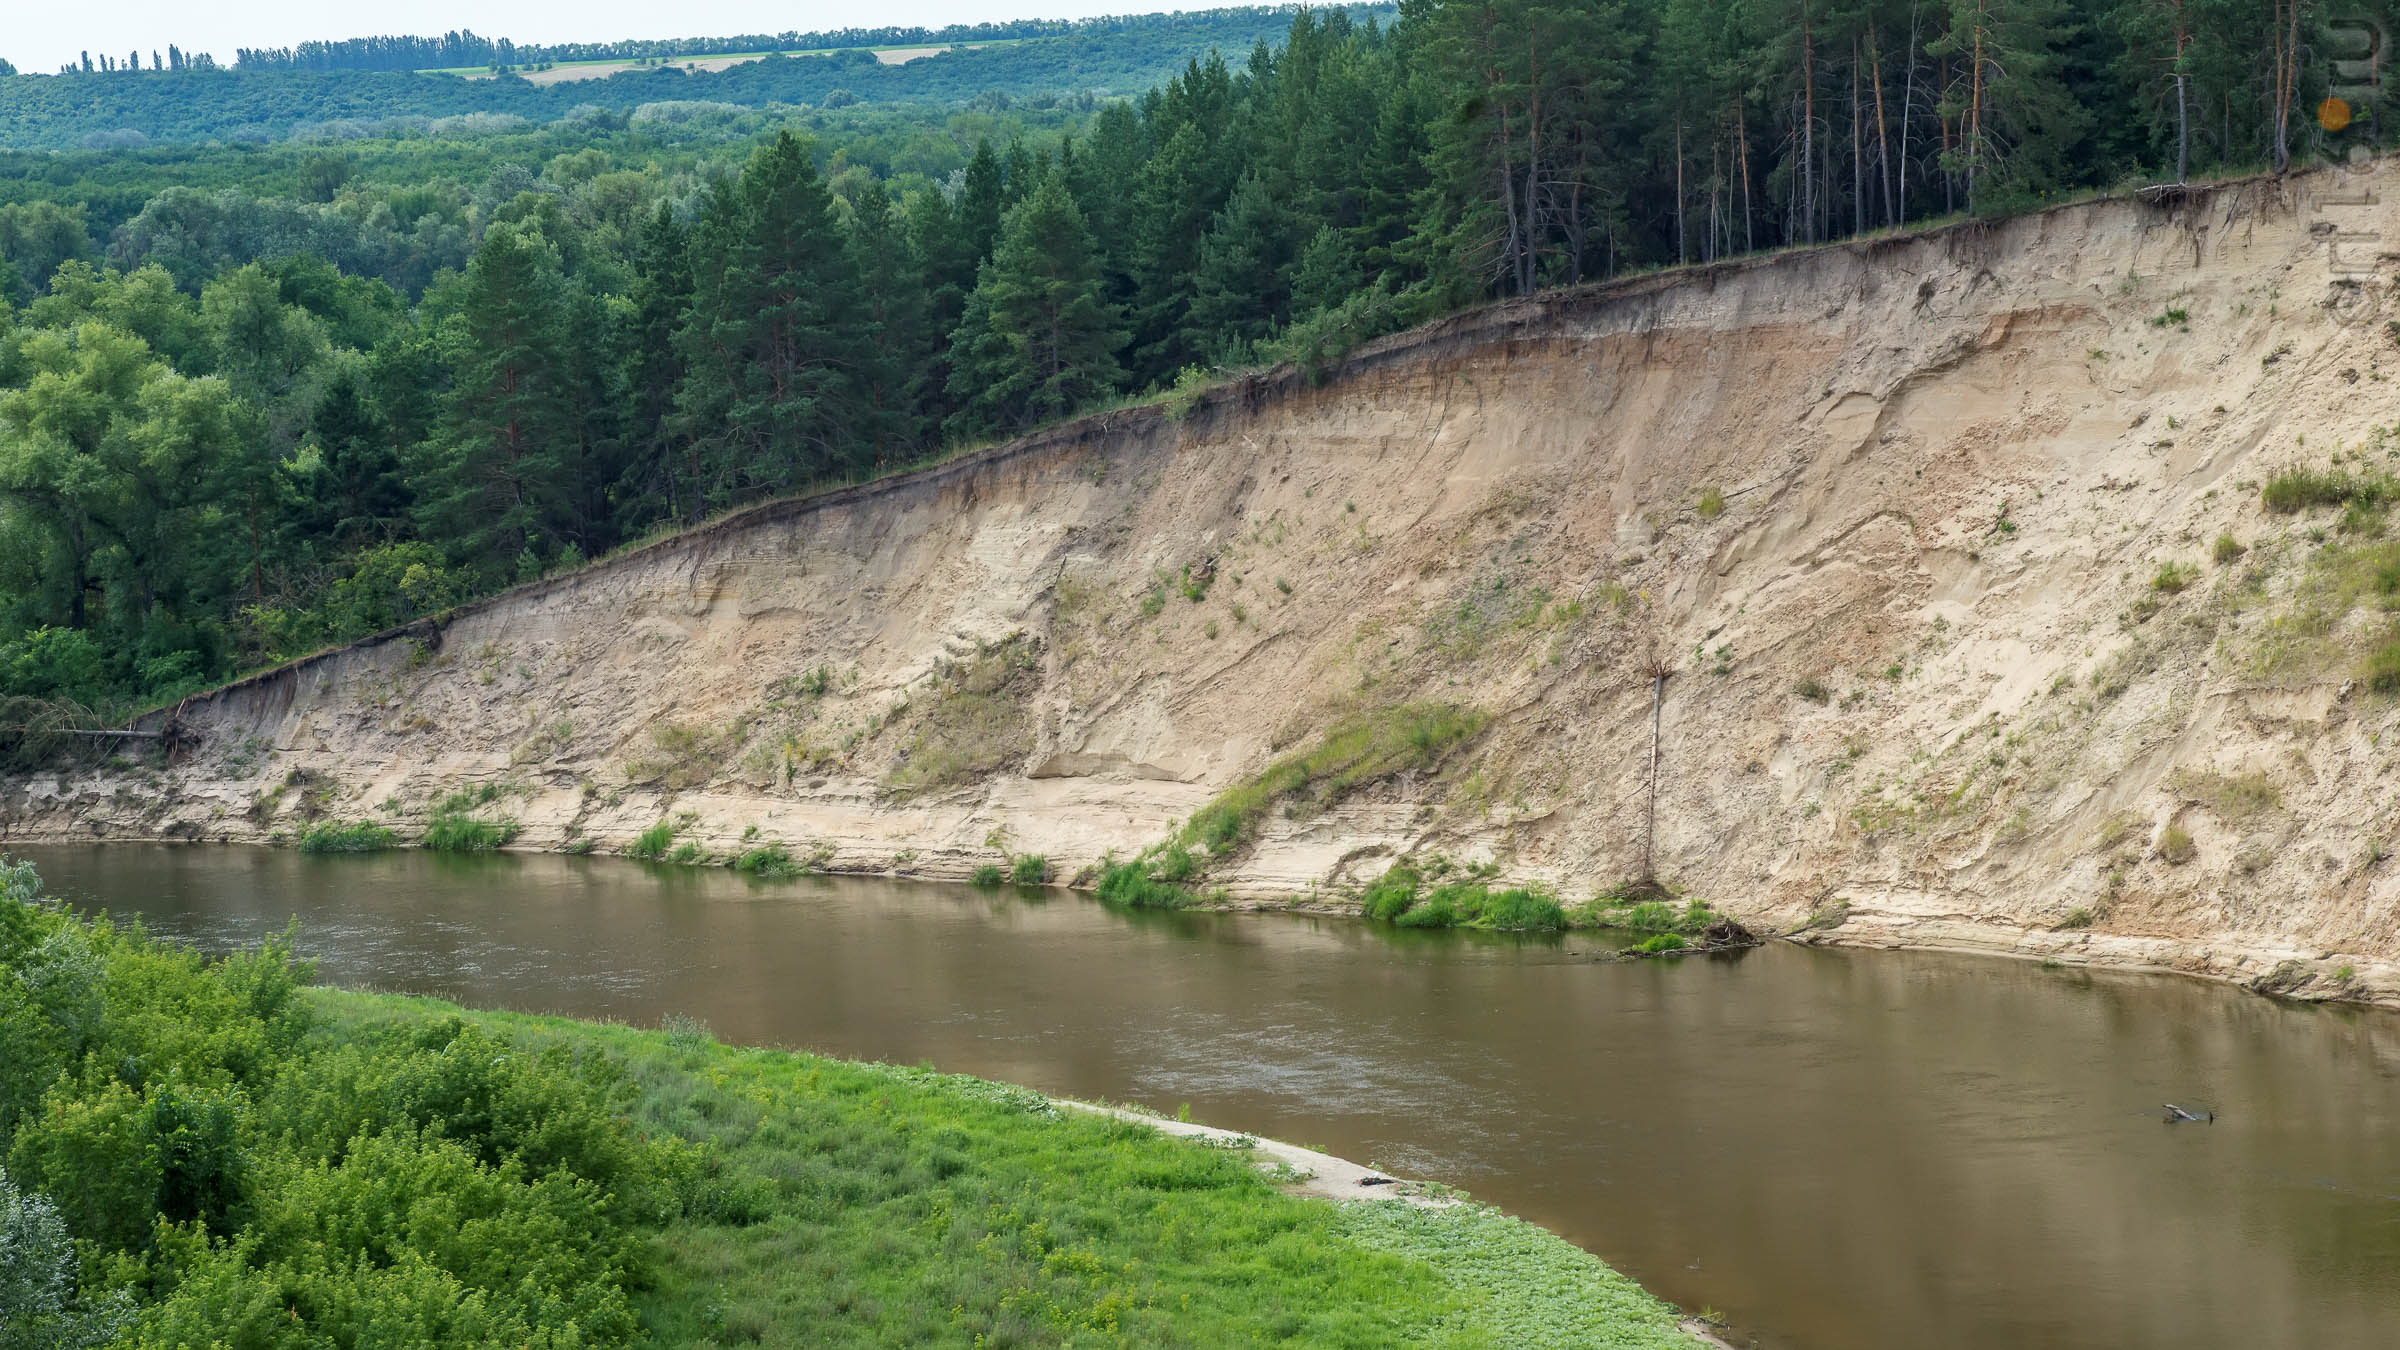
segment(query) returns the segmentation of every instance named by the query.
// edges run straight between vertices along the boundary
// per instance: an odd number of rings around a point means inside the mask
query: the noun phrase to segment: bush
[[[1051,868],[1045,856],[1036,854],[1022,854],[1013,859],[1010,871],[1010,879],[1019,885],[1043,885],[1051,880]]]
[[[2151,579],[2150,585],[2153,590],[2166,594],[2177,594],[2188,588],[2197,576],[2197,569],[2187,564],[2169,561],[2158,566]]]
[[[322,822],[304,828],[297,837],[296,846],[303,853],[360,853],[380,851],[394,847],[395,835],[391,829],[371,822],[340,824],[333,822]]]
[[[671,820],[662,820],[641,833],[627,850],[627,855],[634,858],[654,860],[663,858],[673,841],[676,831],[675,823]]]
[[[130,1320],[131,1304],[121,1295],[92,1302],[75,1297],[76,1260],[68,1232],[55,1207],[45,1197],[18,1189],[5,1167],[0,1167],[0,1251],[8,1258],[0,1263],[0,1346],[70,1350],[85,1350],[112,1342]]]
[[[2169,864],[2179,865],[2189,861],[2196,856],[2196,845],[2190,833],[2179,824],[2171,824],[2162,832],[2157,848],[2158,855]]]
[[[999,865],[986,863],[977,867],[971,875],[971,883],[979,887],[998,887],[1006,881],[1006,873]]]
[[[2212,547],[2212,558],[2219,565],[2229,564],[2239,559],[2247,551],[2243,545],[2238,542],[2230,532],[2222,532],[2216,539]]]
[[[7,868],[0,922],[0,1142],[10,1162],[0,1193],[0,1346],[84,1347],[136,1333],[144,1344],[628,1345],[641,1331],[630,1294],[650,1258],[635,1227],[667,1218],[683,1149],[645,1141],[619,1109],[621,1070],[602,1055],[519,1045],[447,1017],[335,1036],[316,1026],[287,932],[258,951],[218,961],[33,903],[22,869]],[[88,967],[100,1015],[64,1035],[57,1020],[11,991],[57,985],[60,970]],[[137,1334],[121,1303],[97,1308],[71,1299],[69,1232],[85,1246],[84,1265],[142,1296]],[[29,1071],[42,1073],[38,1110],[7,1089]],[[69,1052],[85,1067],[63,1074]]]
[[[1720,489],[1712,486],[1701,491],[1696,506],[1697,512],[1703,520],[1712,520],[1722,514],[1726,505],[1725,499]]]
[[[519,830],[518,822],[511,820],[491,821],[458,814],[444,814],[433,817],[421,841],[422,847],[430,850],[448,852],[477,852],[498,850],[514,839]]]
[[[1688,944],[1683,936],[1672,933],[1660,933],[1647,938],[1633,946],[1630,950],[1646,954],[1652,954],[1686,949]]]

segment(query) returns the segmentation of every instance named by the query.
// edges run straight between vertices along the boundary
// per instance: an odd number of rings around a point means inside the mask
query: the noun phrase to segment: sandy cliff
[[[1439,763],[1311,814],[1272,817],[1256,847],[1214,877],[1240,897],[1333,899],[1409,850],[1488,859],[1577,899],[1639,867],[1654,658],[1666,664],[1656,848],[1660,875],[1750,919],[1835,940],[1965,946],[2190,970],[2313,994],[2400,995],[2400,780],[2387,770],[2400,704],[2364,678],[2364,653],[2386,634],[2373,520],[2265,512],[2258,488],[2277,469],[2345,454],[2387,467],[2400,349],[2381,309],[2400,251],[2395,170],[2237,185],[2168,203],[2121,201],[1654,277],[1490,308],[1376,344],[1315,385],[1285,373],[1218,390],[1177,421],[1151,409],[1100,416],[908,478],[768,508],[191,701],[173,766],[88,768],[0,784],[6,837],[272,838],[312,815],[419,826],[442,795],[492,783],[525,848],[620,847],[662,818],[714,853],[766,838],[839,867],[955,876],[997,857],[991,839],[1076,867],[1151,842],[1213,794],[1356,711],[1435,700],[1481,711],[1485,729]]]

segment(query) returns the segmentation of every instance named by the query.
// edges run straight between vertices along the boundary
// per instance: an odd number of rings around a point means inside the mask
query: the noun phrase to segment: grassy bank
[[[75,1298],[28,1314],[0,1307],[0,1343],[342,1347],[366,1344],[661,1346],[1668,1346],[1685,1344],[1668,1309],[1569,1244],[1479,1206],[1424,1210],[1388,1201],[1338,1205],[1285,1194],[1241,1152],[1165,1138],[1146,1124],[1060,1111],[1036,1094],[975,1079],[717,1043],[697,1023],[650,1030],[457,1008],[437,1001],[306,987],[285,941],[221,963],[151,942],[138,931],[80,921],[41,902],[29,868],[0,875],[0,1144],[8,1185],[44,1198],[0,1210],[80,1241]]]

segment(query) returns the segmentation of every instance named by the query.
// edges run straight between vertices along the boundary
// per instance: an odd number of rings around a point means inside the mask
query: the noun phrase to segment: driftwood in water
[[[2213,1109],[2197,1114],[2174,1104],[2164,1104],[2163,1109],[2165,1113],[2164,1119],[2166,1123],[2213,1123],[2214,1119]]]

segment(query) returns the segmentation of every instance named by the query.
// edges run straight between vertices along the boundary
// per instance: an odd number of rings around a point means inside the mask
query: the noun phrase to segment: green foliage
[[[1438,857],[1421,864],[1401,860],[1368,886],[1362,898],[1363,912],[1370,918],[1404,927],[1441,928],[1459,927],[1511,931],[1556,931],[1570,926],[1566,912],[1555,898],[1538,888],[1492,888],[1477,869],[1459,869],[1456,864]]]
[[[1683,950],[1688,946],[1687,940],[1681,935],[1674,933],[1657,933],[1635,944],[1630,950],[1646,954],[1653,954]]]
[[[67,1228],[47,1198],[18,1188],[4,1166],[0,1168],[0,1254],[7,1258],[0,1261],[0,1350],[93,1350],[115,1339],[131,1319],[131,1301],[121,1293],[96,1299],[77,1296],[76,1263]]]
[[[733,863],[734,868],[743,874],[772,878],[785,878],[801,875],[806,869],[792,857],[788,849],[780,843],[770,843],[737,855]]]
[[[2294,467],[2272,474],[2262,491],[2262,503],[2269,512],[2289,514],[2313,507],[2362,505],[2372,506],[2387,503],[2400,496],[2400,481],[2381,473],[2356,473],[2340,468],[2317,469]]]
[[[1718,488],[1711,486],[1702,490],[1696,504],[1696,511],[1703,520],[1713,520],[1723,513],[1726,505],[1724,495]]]
[[[2197,853],[2197,847],[2189,831],[2179,824],[2170,824],[2161,834],[2157,847],[2158,855],[2168,863],[2178,865],[2190,861]]]
[[[1021,854],[1012,859],[1009,874],[1010,880],[1019,885],[1046,885],[1051,880],[1051,867],[1046,857],[1038,854]]]
[[[10,1085],[0,1123],[9,1179],[0,1180],[0,1230],[29,1240],[0,1271],[0,1345],[95,1345],[124,1323],[138,1344],[287,1344],[304,1309],[307,1334],[346,1344],[368,1333],[424,1344],[630,1344],[639,1329],[630,1292],[645,1258],[633,1230],[670,1214],[682,1152],[639,1137],[626,1120],[614,1066],[555,1047],[520,1047],[453,1017],[329,1038],[300,992],[308,971],[291,959],[289,933],[259,951],[218,962],[26,901],[30,884],[14,871],[0,924],[0,1077]],[[69,1300],[61,1254],[68,1231],[91,1246],[84,1270],[117,1290],[112,1298]]]
[[[986,863],[977,866],[971,875],[971,884],[981,887],[990,888],[1001,886],[1008,878],[1008,872],[997,864]]]
[[[1103,859],[1096,893],[1107,903],[1137,909],[1175,910],[1189,907],[1199,899],[1182,881],[1192,873],[1189,851],[1168,850],[1165,859],[1154,859],[1148,855],[1121,863],[1111,855]]]
[[[513,820],[489,820],[458,813],[437,814],[430,820],[420,843],[426,849],[443,852],[484,852],[500,849],[515,838],[520,826]]]
[[[2248,550],[2229,532],[2222,532],[2213,543],[2211,553],[2213,561],[2222,567],[2236,561]]]
[[[371,822],[344,823],[324,821],[302,828],[295,840],[297,848],[303,853],[353,853],[376,852],[394,847],[396,836],[390,828]]]
[[[677,830],[676,823],[670,819],[658,822],[640,833],[626,851],[627,856],[638,859],[655,860],[662,858],[674,840]]]
[[[1172,840],[1177,847],[1203,847],[1211,857],[1225,857],[1241,849],[1269,808],[1280,803],[1293,812],[1325,809],[1355,790],[1405,772],[1435,769],[1451,750],[1480,731],[1485,719],[1480,712],[1448,704],[1414,703],[1349,716],[1338,722],[1310,749],[1276,760],[1257,776],[1225,791],[1195,813]]]
[[[2400,635],[2386,638],[2370,650],[2366,659],[2364,673],[2370,688],[2379,694],[2400,694]]]
[[[2165,594],[2177,594],[2189,587],[2198,575],[2198,569],[2190,564],[2171,561],[2159,564],[2150,581],[2152,590]]]

